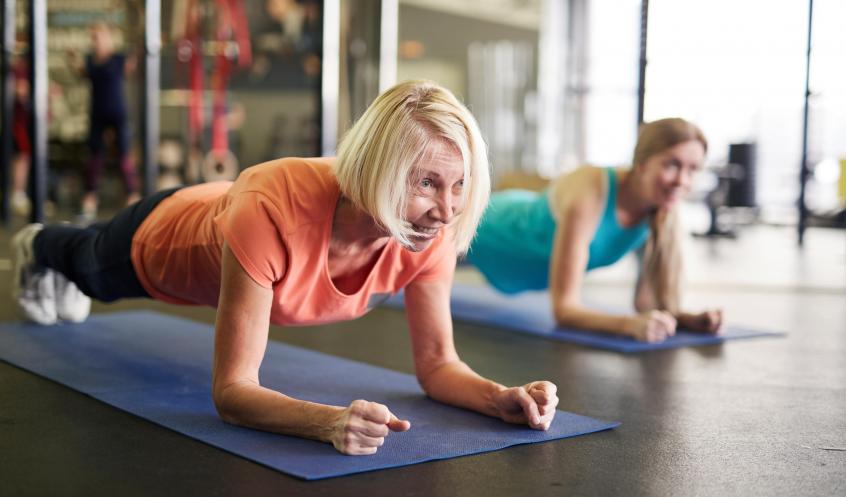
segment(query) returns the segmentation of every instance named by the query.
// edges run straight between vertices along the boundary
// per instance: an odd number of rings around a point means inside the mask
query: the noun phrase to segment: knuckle
[[[345,432],[342,438],[342,443],[344,447],[349,447],[355,444],[357,437],[352,432],[346,431],[348,432]]]
[[[391,419],[390,412],[386,406],[378,403],[373,403],[371,411],[375,419],[382,423],[387,423]]]
[[[356,416],[360,416],[364,411],[365,413],[367,401],[362,400],[354,400],[350,405],[349,409],[351,414]]]

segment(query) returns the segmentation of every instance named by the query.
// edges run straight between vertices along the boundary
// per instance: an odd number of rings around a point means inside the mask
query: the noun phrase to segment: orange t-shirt
[[[257,284],[274,291],[270,322],[285,325],[319,324],[356,318],[413,281],[452,279],[457,253],[444,229],[426,250],[416,253],[405,249],[393,238],[387,244],[360,289],[347,295],[335,287],[329,275],[328,254],[334,214],[340,191],[331,169],[333,158],[291,158],[272,161],[245,169],[235,182],[215,182],[184,188],[164,200],[153,210],[134,235],[132,243],[132,262],[141,283],[152,297],[169,303],[217,306],[220,291],[222,246],[224,239],[243,268]]]

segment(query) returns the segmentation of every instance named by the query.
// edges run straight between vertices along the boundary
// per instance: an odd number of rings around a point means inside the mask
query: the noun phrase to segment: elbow
[[[558,326],[572,326],[576,324],[576,307],[568,304],[558,304],[554,306],[553,312],[555,321]]]
[[[432,383],[433,371],[424,374],[419,371],[416,376],[419,385],[423,391],[427,396],[432,397]]]
[[[418,384],[421,388],[424,394],[428,397],[433,398],[431,391],[430,385],[429,384],[425,379],[418,376],[417,381],[418,379]]]
[[[234,399],[233,391],[237,384],[230,384],[221,386],[215,385],[213,389],[213,402],[218,415],[221,420],[229,424],[236,425],[241,425],[238,414],[237,403]]]
[[[439,373],[445,370],[450,364],[462,362],[457,358],[450,361],[446,361],[429,368],[418,368],[416,372],[416,377],[419,385],[426,395],[432,398],[437,398],[438,382]]]

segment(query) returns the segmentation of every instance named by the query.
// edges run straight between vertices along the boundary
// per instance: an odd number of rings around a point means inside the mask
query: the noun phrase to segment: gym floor
[[[0,492],[8,496],[115,495],[390,496],[639,495],[843,495],[846,490],[846,247],[843,231],[809,230],[805,250],[797,250],[792,229],[757,227],[743,231],[739,240],[693,240],[688,260],[693,261],[687,303],[722,307],[731,323],[789,332],[786,337],[730,342],[724,345],[624,355],[524,336],[496,329],[455,323],[455,340],[462,358],[480,373],[508,385],[536,379],[548,379],[559,385],[560,409],[623,423],[618,429],[585,436],[423,464],[311,482],[298,480],[153,424],[6,363],[0,362]],[[400,311],[379,309],[354,322],[311,328],[271,329],[270,338],[411,374],[412,363],[404,315]],[[630,268],[625,265],[588,278],[586,299],[616,305],[626,305],[631,295]],[[94,304],[93,313],[144,308],[213,324],[212,309],[176,307],[150,301],[128,301],[110,305]],[[9,281],[9,229],[0,233],[0,280]],[[16,320],[7,285],[1,285],[1,320]],[[479,281],[474,271],[462,268],[456,278],[466,281]]]

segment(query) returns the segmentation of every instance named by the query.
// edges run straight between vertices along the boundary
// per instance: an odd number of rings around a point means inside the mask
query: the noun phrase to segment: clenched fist
[[[723,317],[722,310],[718,309],[712,309],[696,314],[685,314],[680,317],[680,325],[689,330],[694,331],[712,334],[719,334],[722,330]]]
[[[391,431],[400,432],[408,430],[411,426],[408,420],[400,420],[390,412],[386,406],[378,403],[361,400],[355,400],[345,409],[341,413],[334,425],[331,440],[335,448],[342,453],[350,455],[365,455],[374,454],[383,443],[385,438]]]
[[[557,388],[553,383],[546,381],[536,381],[523,386],[504,389],[496,394],[493,399],[500,418],[507,422],[517,424],[526,424],[531,428],[544,431],[548,429],[554,417],[559,400],[556,394]]]
[[[637,315],[632,318],[630,330],[632,336],[637,340],[651,343],[660,342],[675,334],[677,325],[677,321],[669,312],[657,310],[650,310]]]

